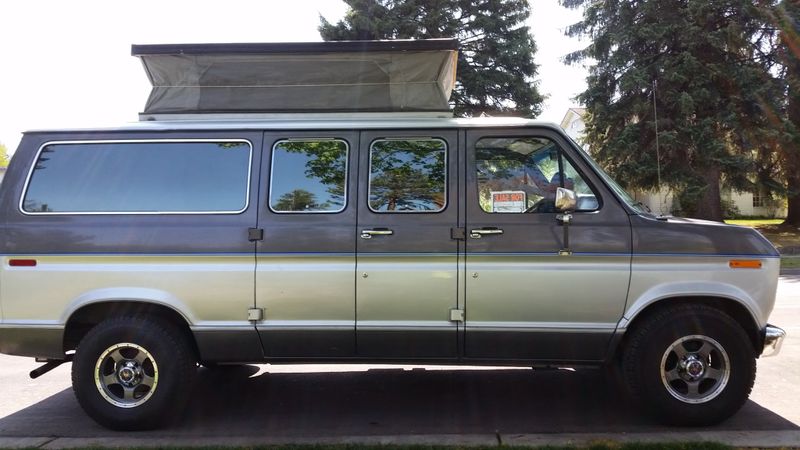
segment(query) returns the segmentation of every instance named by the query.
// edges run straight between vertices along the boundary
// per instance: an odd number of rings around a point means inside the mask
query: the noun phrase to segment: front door
[[[631,232],[627,213],[572,147],[558,133],[545,129],[522,129],[518,130],[467,131],[466,235],[466,313],[465,354],[466,358],[493,359],[594,361],[602,359],[625,305],[631,263]],[[557,187],[569,188],[578,194],[578,211],[573,213],[567,243],[564,238],[564,228],[554,202]]]
[[[411,358],[453,358],[457,356],[458,322],[451,321],[451,310],[458,308],[457,295],[458,241],[451,238],[451,228],[456,227],[458,218],[457,133],[451,130],[427,130],[418,132],[372,131],[361,133],[358,207],[356,291],[357,313],[357,350],[360,357],[396,359]]]

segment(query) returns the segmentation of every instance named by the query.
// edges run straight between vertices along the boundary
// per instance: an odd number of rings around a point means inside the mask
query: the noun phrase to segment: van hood
[[[678,254],[711,256],[716,255],[733,256],[780,257],[779,253],[769,240],[752,228],[705,220],[673,217],[663,217],[631,216],[634,254]]]

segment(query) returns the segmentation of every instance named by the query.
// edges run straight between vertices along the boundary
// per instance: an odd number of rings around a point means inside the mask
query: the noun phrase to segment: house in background
[[[735,209],[738,215],[747,216],[786,217],[786,201],[774,199],[765,192],[742,192],[730,190],[722,190],[722,200]],[[641,202],[656,214],[671,214],[674,203],[674,198],[670,189],[662,188],[658,191],[647,191],[633,190],[629,191],[636,201]],[[560,124],[561,128],[573,139],[584,147],[587,152],[591,154],[591,148],[583,143],[585,132],[584,116],[587,111],[583,108],[570,108],[565,115]]]
[[[574,140],[584,146],[584,147],[588,152],[588,148],[581,140],[583,139],[585,131],[585,123],[583,119],[586,112],[586,108],[570,108],[565,115],[560,124],[563,130]]]

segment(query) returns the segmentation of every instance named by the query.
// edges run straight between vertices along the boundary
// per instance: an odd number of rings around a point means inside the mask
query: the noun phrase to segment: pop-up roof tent
[[[457,41],[452,39],[361,41],[347,41],[312,43],[143,45],[132,45],[132,55],[140,57],[153,87],[141,118],[221,113],[423,112],[449,112],[449,97],[454,86],[457,61]]]

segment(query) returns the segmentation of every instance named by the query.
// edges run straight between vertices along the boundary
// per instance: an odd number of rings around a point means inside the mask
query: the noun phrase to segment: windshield
[[[628,193],[602,169],[599,165],[580,144],[570,137],[569,136],[570,141],[579,149],[585,158],[585,159],[595,170],[605,182],[618,196],[624,202],[638,213],[643,214],[650,214],[649,208],[641,202],[634,200],[632,196]]]

